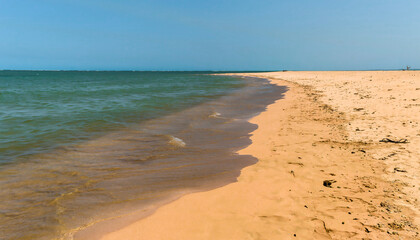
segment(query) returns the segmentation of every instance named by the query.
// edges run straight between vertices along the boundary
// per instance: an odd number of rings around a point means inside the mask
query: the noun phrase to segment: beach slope
[[[267,78],[273,83],[289,87],[284,98],[267,107],[266,111],[250,120],[259,126],[251,137],[252,144],[238,153],[253,155],[259,159],[258,163],[243,169],[237,182],[210,191],[190,194],[160,208],[150,216],[114,232],[106,234],[102,239],[278,239],[419,239],[419,215],[420,183],[418,175],[420,167],[420,73],[413,71],[369,71],[355,72],[282,72],[239,74]]]

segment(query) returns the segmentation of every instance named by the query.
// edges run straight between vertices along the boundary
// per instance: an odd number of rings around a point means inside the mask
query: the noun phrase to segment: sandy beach
[[[420,239],[420,233],[420,133],[420,71],[352,71],[348,72],[280,72],[237,74],[267,78],[273,83],[288,87],[285,97],[268,106],[266,111],[250,120],[259,126],[252,134],[252,144],[238,153],[255,156],[259,162],[243,169],[237,182],[209,191],[189,194],[160,208],[150,216],[102,237],[103,240],[120,239],[290,239]]]

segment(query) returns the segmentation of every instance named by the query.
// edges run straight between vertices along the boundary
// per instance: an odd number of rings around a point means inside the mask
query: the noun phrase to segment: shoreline
[[[171,188],[171,194],[160,199],[153,199],[146,205],[133,206],[129,211],[96,221],[72,230],[68,235],[78,239],[96,239],[102,235],[116,230],[151,215],[155,210],[176,200],[185,195],[193,193],[207,191],[225,186],[236,181],[242,168],[256,163],[257,159],[249,155],[236,155],[237,150],[244,148],[251,144],[250,133],[258,127],[254,124],[250,123],[249,119],[265,110],[266,106],[283,96],[286,90],[283,86],[270,85],[268,80],[261,78],[254,78],[248,77],[244,79],[235,76],[227,78],[236,78],[243,82],[244,86],[217,98],[174,114],[151,121],[174,124],[175,130],[171,133],[167,133],[169,129],[165,128],[167,142],[175,154],[179,154],[178,160],[179,164],[190,163],[184,167],[178,168],[187,173],[177,174],[177,168],[168,168],[168,170],[173,172],[172,183],[178,183],[177,189]],[[157,172],[149,178],[163,179],[172,175],[162,176]],[[186,182],[183,176],[190,177],[190,182]],[[187,163],[188,159],[194,160]],[[166,184],[162,181],[161,185]]]
[[[397,79],[388,83],[397,91],[408,84],[417,86],[415,81],[420,75],[412,72],[293,72],[275,73],[234,74],[244,76],[265,77],[275,84],[289,86],[285,97],[268,106],[266,110],[249,121],[258,125],[251,138],[252,144],[238,153],[252,155],[260,160],[256,164],[242,169],[237,182],[205,192],[189,194],[160,208],[152,215],[102,237],[101,239],[287,239],[295,237],[302,239],[393,238],[415,239],[418,235],[419,220],[417,194],[419,189],[416,173],[419,168],[415,160],[419,153],[417,132],[419,116],[413,113],[412,129],[406,130],[406,135],[397,136],[388,134],[381,136],[369,124],[374,121],[391,132],[401,132],[401,126],[388,128],[390,116],[373,116],[369,108],[381,107],[384,91],[378,88],[388,75]],[[391,138],[408,136],[409,142],[403,147],[397,144],[377,142],[387,135]],[[404,85],[400,78],[412,74],[412,81]],[[414,96],[410,101],[415,102],[416,87],[404,97]],[[392,110],[401,115],[399,102]],[[372,100],[373,104],[365,104],[365,99]],[[324,184],[324,180],[331,180],[332,185]],[[404,100],[390,97],[390,100]],[[395,161],[399,167],[394,167]]]

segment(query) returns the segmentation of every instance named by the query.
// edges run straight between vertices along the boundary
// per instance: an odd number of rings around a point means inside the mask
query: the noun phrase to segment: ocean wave
[[[221,114],[217,112],[213,112],[210,116],[209,114],[209,117],[214,118],[218,118],[222,115]]]
[[[169,144],[179,147],[185,147],[186,145],[186,144],[182,139],[175,137],[171,135],[167,136],[169,137]]]

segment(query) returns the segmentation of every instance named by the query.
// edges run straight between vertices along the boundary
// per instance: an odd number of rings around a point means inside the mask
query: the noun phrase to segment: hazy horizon
[[[127,70],[122,69],[118,70],[109,69],[105,70],[93,69],[0,69],[0,71],[57,71],[64,71],[73,72],[71,71],[80,72],[227,72],[225,73],[234,72],[265,72],[298,71],[405,71],[405,68],[394,69],[359,69],[349,70],[345,69],[331,70],[311,70],[289,69],[265,70],[133,70],[125,69]],[[420,69],[410,68],[410,71],[419,71]]]

